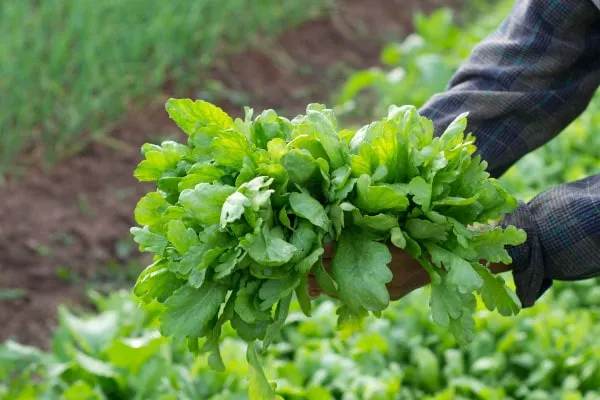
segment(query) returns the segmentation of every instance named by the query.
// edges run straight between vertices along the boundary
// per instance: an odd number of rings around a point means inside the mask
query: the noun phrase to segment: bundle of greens
[[[145,158],[134,172],[139,181],[155,181],[158,189],[141,198],[134,212],[138,226],[130,229],[141,250],[154,253],[154,262],[141,273],[133,292],[145,302],[158,301],[164,305],[160,328],[163,335],[185,339],[191,352],[208,352],[212,367],[223,370],[219,349],[220,330],[227,321],[248,344],[247,358],[251,367],[250,398],[276,398],[258,363],[257,344],[261,341],[263,350],[272,342],[285,322],[294,293],[306,314],[310,315],[311,303],[307,290],[307,276],[313,273],[324,292],[339,298],[338,323],[341,329],[359,327],[369,312],[376,315],[390,304],[387,285],[391,280],[389,244],[407,250],[429,274],[432,281],[430,303],[433,321],[449,328],[460,343],[467,343],[473,336],[476,295],[480,295],[487,308],[508,316],[517,313],[521,305],[501,277],[491,274],[488,263],[511,263],[505,246],[521,244],[526,234],[512,226],[505,229],[490,223],[516,207],[517,203],[486,171],[487,164],[475,155],[474,137],[466,133],[467,115],[461,115],[438,137],[434,137],[434,125],[412,106],[390,107],[387,117],[356,130],[339,130],[333,111],[320,104],[309,104],[305,114],[289,120],[268,109],[254,118],[252,109],[246,108],[245,120],[233,119],[221,109],[207,102],[172,98],[166,104],[167,113],[189,137],[187,145],[165,140],[161,145],[146,144],[141,148]],[[322,265],[324,244],[335,242],[335,252],[329,271]]]

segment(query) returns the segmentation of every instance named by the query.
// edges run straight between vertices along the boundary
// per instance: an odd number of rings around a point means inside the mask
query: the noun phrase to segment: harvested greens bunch
[[[272,342],[285,321],[294,293],[308,316],[311,306],[307,291],[307,276],[313,272],[324,291],[339,298],[338,319],[340,326],[357,325],[371,312],[377,314],[391,302],[385,285],[392,280],[388,242],[407,251],[426,269],[432,280],[430,303],[433,320],[451,330],[459,342],[468,342],[473,335],[475,295],[480,295],[486,307],[506,315],[516,314],[520,307],[518,299],[501,278],[489,272],[488,262],[512,262],[504,246],[521,244],[526,234],[512,226],[504,229],[491,223],[518,205],[486,171],[486,163],[475,156],[474,137],[465,133],[466,115],[459,116],[440,137],[434,137],[434,125],[412,106],[390,107],[387,117],[354,131],[339,129],[333,111],[316,103],[291,121],[268,109],[255,117],[247,107],[245,119],[233,119],[219,108],[207,102],[171,98],[165,107],[171,118],[189,136],[188,145],[167,141],[160,145],[146,144],[141,148],[145,158],[134,172],[139,181],[157,181],[157,190],[142,197],[135,210],[136,221],[143,226],[130,229],[141,250],[154,253],[154,262],[142,272],[135,286],[135,294],[146,302],[157,301],[165,305],[161,323],[162,334],[186,339],[191,352],[209,352],[212,367],[223,369],[218,345],[223,324],[229,321],[239,336],[249,342],[248,357],[251,367],[251,398],[275,398],[257,360],[255,341],[262,341],[263,349]],[[334,241],[336,249],[329,274],[321,263],[324,244]]]

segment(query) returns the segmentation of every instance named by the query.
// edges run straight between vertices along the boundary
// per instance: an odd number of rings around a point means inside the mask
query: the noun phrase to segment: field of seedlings
[[[373,0],[247,1],[63,1],[4,0],[0,10],[0,160],[0,400],[473,400],[600,400],[600,279],[555,282],[531,308],[523,308],[515,292],[508,249],[528,240],[522,227],[500,224],[503,217],[548,188],[600,173],[600,94],[559,136],[522,158],[498,179],[491,178],[477,153],[477,133],[469,131],[469,115],[459,114],[441,134],[419,110],[431,96],[444,91],[455,71],[478,43],[494,31],[511,12],[513,0]]]

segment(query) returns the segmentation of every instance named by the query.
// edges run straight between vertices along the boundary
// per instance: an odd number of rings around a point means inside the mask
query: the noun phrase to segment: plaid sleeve
[[[475,48],[453,77],[446,92],[433,96],[419,112],[433,120],[439,135],[459,113],[469,111],[469,129],[477,137],[478,152],[488,163],[491,176],[498,177],[523,156],[553,138],[586,108],[600,82],[600,0],[517,0],[510,14],[497,30]],[[541,194],[528,204],[521,204],[516,212],[506,217],[505,222],[525,229],[528,233],[527,244],[510,249],[517,292],[524,306],[531,306],[551,284],[553,279],[583,279],[600,273],[600,177],[594,176],[582,181],[559,186]]]
[[[530,307],[551,285],[553,280],[576,280],[585,279],[600,275],[600,175],[595,175],[582,180],[557,186],[541,193],[527,204],[521,203],[516,211],[505,218],[502,225],[515,225],[527,231],[528,239],[526,243],[509,249],[513,262],[513,274],[518,295],[524,307]]]
[[[517,0],[510,15],[493,34],[474,48],[470,56],[453,77],[447,91],[434,96],[419,110],[422,114],[433,120],[439,133],[460,113],[469,111],[469,129],[476,135],[479,152],[488,163],[492,176],[499,176],[521,157],[553,138],[586,108],[600,82],[600,10],[589,0]]]

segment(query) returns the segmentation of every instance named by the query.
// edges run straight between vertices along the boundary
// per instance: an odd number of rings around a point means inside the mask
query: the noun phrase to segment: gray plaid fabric
[[[478,151],[488,163],[491,176],[499,176],[524,155],[552,139],[586,108],[600,83],[600,0],[517,0],[511,13],[494,34],[479,44],[453,77],[446,92],[434,96],[421,109],[422,114],[433,120],[439,133],[460,113],[469,111],[469,129],[477,138]],[[579,181],[558,186],[542,193],[527,204],[522,203],[517,211],[505,218],[504,223],[519,226],[528,232],[527,244],[510,248],[517,293],[524,307],[530,307],[551,286],[552,280],[573,280],[589,278],[600,274],[600,174]]]

